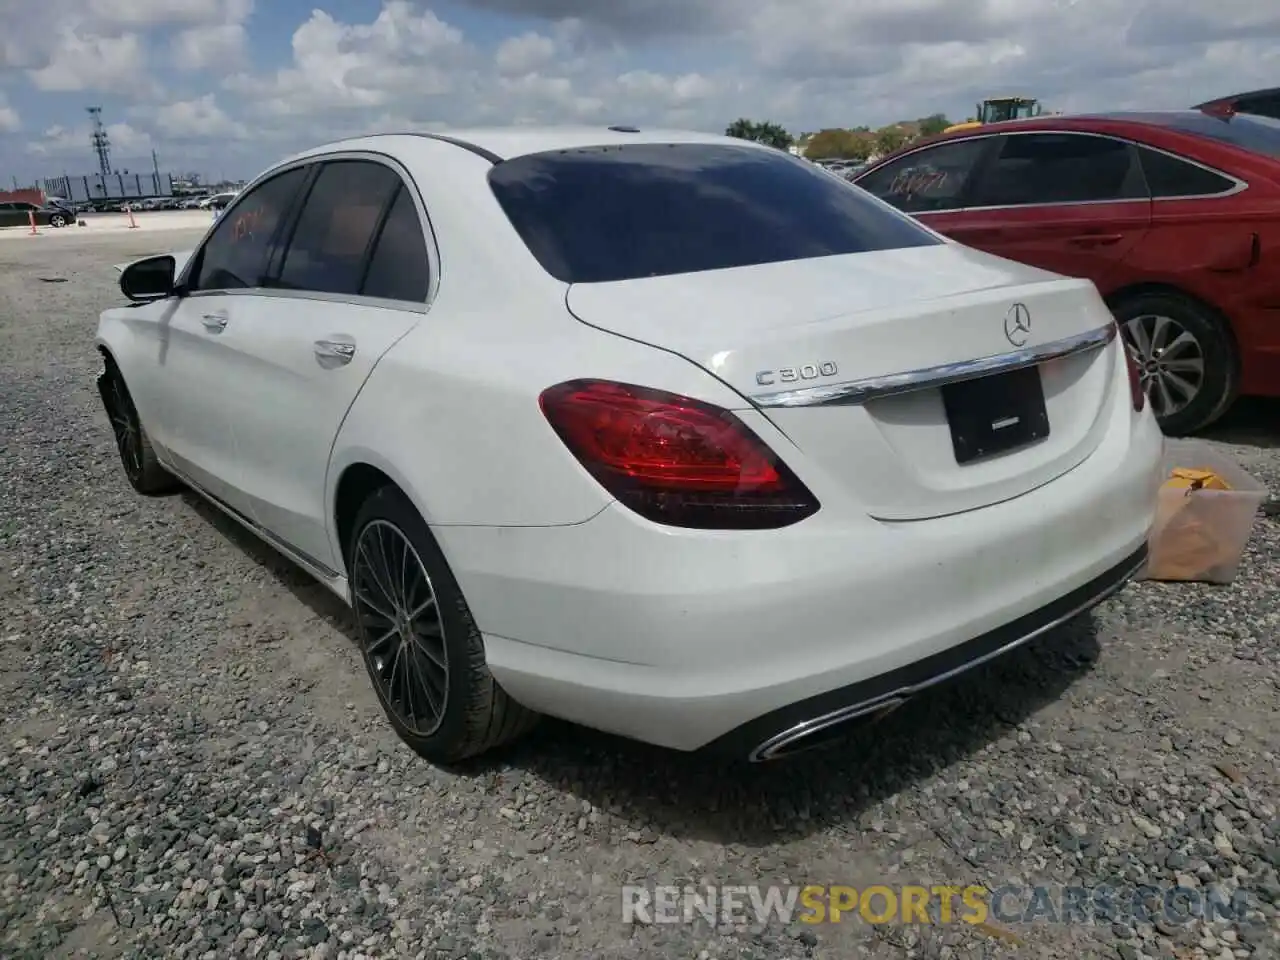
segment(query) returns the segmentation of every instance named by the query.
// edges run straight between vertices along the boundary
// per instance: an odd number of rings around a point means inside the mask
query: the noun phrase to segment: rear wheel
[[[406,496],[393,486],[385,486],[372,494],[358,510],[347,554],[351,596],[363,659],[376,693],[392,726],[408,746],[433,763],[451,763],[475,756],[521,736],[535,724],[539,716],[516,703],[501,689],[487,668],[481,636],[464,598],[430,530]]]
[[[180,484],[159,462],[122,376],[113,363],[109,363],[99,380],[100,393],[110,421],[117,448],[126,477],[136,491],[145,495],[157,495],[177,489]]]
[[[1233,338],[1225,323],[1207,307],[1174,291],[1139,294],[1122,300],[1113,309],[1126,347],[1137,364],[1152,410],[1163,432],[1176,437],[1203,429],[1224,414],[1235,397],[1238,380],[1238,358]]]

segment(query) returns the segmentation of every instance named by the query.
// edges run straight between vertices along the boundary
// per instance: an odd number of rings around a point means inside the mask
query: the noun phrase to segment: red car
[[[1166,433],[1176,435],[1198,431],[1222,415],[1237,395],[1280,396],[1280,121],[1258,116],[1224,116],[1198,111],[1044,117],[993,124],[940,136],[890,155],[853,178],[856,184],[963,244],[1059,273],[1091,279],[1109,304],[1142,371],[1154,412]]]

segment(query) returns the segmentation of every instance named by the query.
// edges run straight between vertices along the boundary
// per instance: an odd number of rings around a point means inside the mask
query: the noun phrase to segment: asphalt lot
[[[336,600],[191,496],[143,500],[124,481],[92,381],[100,367],[91,340],[98,311],[120,300],[113,263],[193,245],[204,227],[170,231],[147,228],[0,243],[0,845],[0,957],[441,957],[746,958],[1209,957],[1276,956],[1280,853],[1280,610],[1280,520],[1259,519],[1239,580],[1228,587],[1140,583],[1039,643],[901,710],[834,753],[760,769],[727,768],[551,722],[509,753],[456,772],[433,769],[400,745],[383,720]],[[1246,890],[1254,922],[1110,921],[872,926],[854,917],[838,925],[634,925],[622,922],[622,885],[711,882],[735,884],[1031,884],[1191,886],[1223,897]],[[1258,478],[1280,491],[1280,404],[1246,404],[1214,434]]]

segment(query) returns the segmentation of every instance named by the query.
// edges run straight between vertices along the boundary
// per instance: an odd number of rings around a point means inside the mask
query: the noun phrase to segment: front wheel
[[[1224,414],[1234,399],[1239,376],[1237,352],[1232,334],[1224,321],[1206,307],[1176,292],[1154,292],[1127,298],[1116,304],[1113,311],[1124,341],[1137,366],[1153,412],[1164,434],[1175,436],[1189,434],[1205,428]]]
[[[107,370],[99,377],[98,384],[100,395],[109,418],[117,448],[126,477],[135,491],[150,496],[170,492],[179,486],[178,482],[159,462],[122,376],[113,363],[109,363]]]
[[[358,511],[348,549],[349,584],[362,656],[376,693],[393,728],[406,744],[429,761],[446,765],[474,756],[521,736],[535,724],[539,716],[516,703],[499,686],[487,668],[481,636],[458,585],[429,529],[407,497],[395,487],[385,486],[370,496]]]
[[[66,218],[60,214],[54,214],[50,219],[50,225],[55,228],[60,228],[65,226],[67,222]]]

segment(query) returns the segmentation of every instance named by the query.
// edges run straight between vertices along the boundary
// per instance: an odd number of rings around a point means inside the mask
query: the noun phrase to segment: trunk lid
[[[950,243],[944,245],[784,262],[760,266],[569,287],[565,304],[578,319],[592,326],[675,352],[706,369],[760,407],[806,456],[802,477],[852,494],[865,512],[884,520],[915,520],[961,512],[1015,497],[1055,479],[1084,460],[1099,442],[1107,424],[1103,414],[1115,382],[1115,341],[1039,364],[1049,435],[964,463],[958,462],[942,386],[934,386],[854,403],[780,406],[767,395],[785,391],[829,388],[911,372],[1072,343],[1093,331],[1112,332],[1112,318],[1091,282],[1063,277]],[[1030,329],[1007,336],[1005,318],[1020,304]]]

